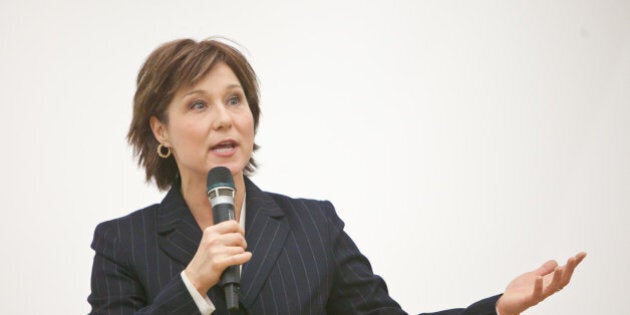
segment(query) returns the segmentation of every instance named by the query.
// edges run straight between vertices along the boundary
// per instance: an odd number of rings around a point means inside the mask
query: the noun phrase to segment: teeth
[[[236,146],[232,143],[228,143],[224,144],[220,144],[214,147],[214,150],[230,150],[234,148]]]

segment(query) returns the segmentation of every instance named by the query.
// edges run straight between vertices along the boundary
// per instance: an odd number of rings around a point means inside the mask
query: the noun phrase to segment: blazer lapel
[[[242,267],[241,286],[241,298],[242,302],[247,308],[251,307],[254,302],[273,267],[283,247],[289,231],[289,225],[284,217],[284,212],[274,200],[266,193],[262,191],[257,187],[247,178],[245,178],[246,188],[246,222],[245,235],[248,246],[248,250],[252,252],[252,259]]]
[[[169,257],[185,266],[188,264],[196,252],[202,235],[201,230],[189,210],[179,191],[179,184],[174,184],[160,205],[159,211],[157,217],[158,239],[158,243],[160,247]]]

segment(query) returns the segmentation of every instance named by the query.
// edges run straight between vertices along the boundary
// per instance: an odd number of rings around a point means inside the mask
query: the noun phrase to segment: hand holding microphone
[[[213,219],[215,225],[226,221],[236,221],[234,206],[235,184],[231,172],[226,167],[215,167],[209,171],[207,178],[207,194],[212,207]],[[228,310],[233,310],[238,309],[238,294],[240,290],[240,273],[239,266],[235,265],[231,265],[225,270],[221,276],[219,283],[224,290]]]
[[[251,253],[245,251],[246,245],[243,228],[235,221],[234,206],[234,183],[230,171],[224,167],[215,167],[208,173],[207,184],[208,197],[212,207],[214,225],[204,229],[203,234],[198,250],[186,269],[186,275],[201,294],[205,295],[208,290],[217,283],[223,287],[225,294],[228,309],[238,309],[238,295],[240,284],[240,272],[238,266],[250,260]]]

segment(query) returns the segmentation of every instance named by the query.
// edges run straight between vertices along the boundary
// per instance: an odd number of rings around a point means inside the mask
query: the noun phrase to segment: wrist
[[[497,301],[496,305],[495,306],[495,310],[497,314],[498,315],[521,315],[518,313],[513,313],[506,310],[503,304],[503,296],[501,296]]]
[[[205,287],[202,283],[198,278],[196,273],[187,268],[183,271],[188,280],[194,287],[202,296],[206,294],[210,287]]]

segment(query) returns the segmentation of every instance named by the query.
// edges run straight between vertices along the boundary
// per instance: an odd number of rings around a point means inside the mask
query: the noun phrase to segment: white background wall
[[[163,42],[182,37],[201,39],[211,35],[224,35],[242,44],[261,80],[263,116],[256,141],[263,146],[256,156],[262,167],[252,179],[264,189],[294,196],[331,199],[347,225],[347,230],[388,283],[392,295],[411,313],[463,306],[501,291],[511,278],[552,258],[563,260],[582,249],[590,253],[569,287],[527,314],[620,314],[626,312],[630,259],[630,162],[630,1],[318,1],[308,5],[290,1],[181,1],[1,1],[0,6],[0,123],[2,172],[0,238],[2,246],[0,302],[3,314],[86,314],[92,253],[89,246],[95,224],[161,200],[163,194],[144,182],[144,173],[137,168],[125,140],[136,74],[148,53]]]

